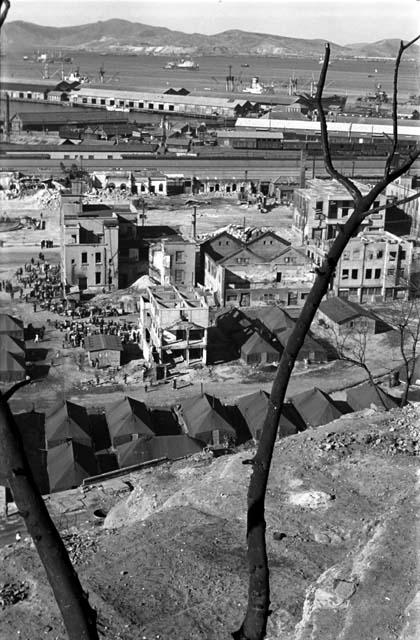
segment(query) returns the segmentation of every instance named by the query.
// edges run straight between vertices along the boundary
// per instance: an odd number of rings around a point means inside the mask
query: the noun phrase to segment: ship
[[[195,70],[199,70],[199,64],[188,58],[185,59],[183,58],[177,61],[170,61],[164,65],[163,69],[170,69]]]

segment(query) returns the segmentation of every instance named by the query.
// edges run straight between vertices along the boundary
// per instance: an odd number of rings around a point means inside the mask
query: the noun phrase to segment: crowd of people
[[[118,320],[107,320],[101,315],[92,314],[88,318],[81,320],[67,319],[63,321],[56,320],[54,324],[55,328],[59,330],[63,337],[63,348],[80,347],[84,347],[85,337],[93,335],[113,335],[118,336],[121,340],[122,344],[129,343],[140,343],[140,333],[137,329],[137,325],[133,322],[122,321]]]

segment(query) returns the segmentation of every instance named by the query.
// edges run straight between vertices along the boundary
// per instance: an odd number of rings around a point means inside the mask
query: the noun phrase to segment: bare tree
[[[370,334],[369,323],[362,319],[357,322],[357,325],[340,334],[330,326],[327,332],[328,338],[334,346],[338,359],[347,362],[364,370],[370,383],[376,392],[379,401],[382,407],[387,411],[387,406],[375,380],[370,367],[367,352]]]
[[[420,343],[420,299],[417,297],[412,297],[407,300],[396,300],[386,306],[385,316],[389,323],[398,332],[398,346],[399,352],[403,360],[403,366],[406,380],[406,384],[401,399],[401,406],[406,406],[408,399],[409,388],[412,383],[414,374],[418,347]],[[419,292],[411,290],[411,294],[418,295]]]
[[[240,629],[232,634],[235,640],[263,640],[266,634],[270,602],[269,571],[265,535],[266,526],[265,517],[265,497],[271,462],[278,429],[278,425],[289,381],[297,356],[317,310],[328,288],[342,253],[350,239],[357,231],[361,224],[368,215],[377,196],[393,181],[406,172],[420,155],[420,149],[413,152],[397,168],[392,168],[397,159],[396,152],[398,144],[397,109],[398,74],[403,52],[420,38],[419,36],[406,44],[401,41],[395,64],[393,86],[392,116],[393,120],[393,138],[390,152],[385,164],[384,177],[364,196],[353,181],[335,169],[331,156],[325,115],[322,104],[322,98],[330,57],[330,45],[326,43],[324,60],[317,89],[316,97],[321,127],[321,137],[325,166],[329,175],[343,185],[353,198],[354,204],[354,211],[345,224],[339,227],[338,233],[321,266],[317,271],[316,278],[282,355],[270,395],[270,400],[257,452],[252,462],[253,468],[248,491],[247,536],[249,574],[248,602],[246,614]]]
[[[69,640],[99,640],[96,625],[96,612],[90,607],[87,596],[72,565],[63,542],[50,516],[30,469],[25,452],[22,438],[9,406],[8,401],[16,390],[30,382],[28,377],[26,380],[16,384],[6,393],[0,393],[0,459],[5,470],[6,478],[20,515],[24,520],[28,531],[32,538],[45,570],[63,619]]]

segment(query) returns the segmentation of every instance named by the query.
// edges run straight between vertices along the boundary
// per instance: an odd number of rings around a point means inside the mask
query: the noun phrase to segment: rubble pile
[[[228,233],[234,237],[246,243],[251,241],[268,231],[272,231],[272,227],[263,227],[247,226],[232,224],[227,225],[227,226],[220,228],[213,232],[206,234],[200,234],[200,240],[208,240],[224,232]]]
[[[397,412],[392,411],[392,415],[383,422],[381,428],[371,424],[371,430],[359,434],[351,431],[341,432],[329,432],[325,438],[318,442],[319,450],[323,452],[336,451],[343,453],[349,453],[356,448],[362,446],[368,446],[390,455],[403,454],[414,456],[420,456],[420,409],[415,405],[409,405]]]
[[[16,583],[6,583],[0,584],[0,607],[4,608],[15,604],[26,599],[29,595],[30,588],[28,583],[24,581]]]
[[[97,546],[96,539],[91,534],[86,531],[82,532],[73,527],[66,532],[62,534],[62,538],[70,557],[70,559],[73,565],[79,565],[86,561],[90,555],[97,551]]]

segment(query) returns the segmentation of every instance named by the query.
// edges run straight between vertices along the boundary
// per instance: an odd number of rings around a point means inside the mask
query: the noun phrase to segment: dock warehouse
[[[181,113],[185,115],[193,115],[203,117],[238,117],[247,113],[253,107],[247,99],[239,99],[223,97],[170,95],[161,93],[150,93],[112,89],[98,89],[82,86],[78,91],[71,94],[70,101],[74,104],[92,107],[103,107],[128,108],[134,110],[170,113]]]
[[[57,111],[37,112],[28,112],[22,111],[15,114],[10,121],[11,131],[19,133],[22,131],[42,131],[57,132],[65,125],[70,127],[73,126],[93,124],[95,125],[116,124],[127,124],[128,119],[126,114],[119,112],[107,112],[85,111],[81,109],[61,109]]]
[[[291,131],[305,133],[320,134],[320,122],[305,120],[285,120],[239,117],[234,126],[239,130],[243,128],[260,132],[264,130],[269,131],[275,130],[280,131]],[[355,122],[327,122],[327,129],[330,134],[338,134],[348,138],[365,138],[393,136],[393,126],[385,121],[384,124],[370,124]],[[420,137],[420,121],[411,121],[411,125],[406,120],[398,122],[398,136],[416,139]]]

